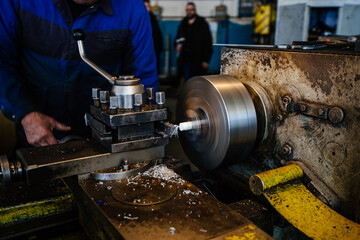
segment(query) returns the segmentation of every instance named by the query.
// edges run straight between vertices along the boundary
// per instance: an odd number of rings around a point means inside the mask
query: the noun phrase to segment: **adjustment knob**
[[[83,40],[84,40],[85,36],[85,32],[81,29],[75,29],[73,32],[73,37],[76,41]]]

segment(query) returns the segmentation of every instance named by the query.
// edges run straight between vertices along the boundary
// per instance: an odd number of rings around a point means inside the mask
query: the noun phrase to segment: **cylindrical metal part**
[[[280,184],[284,184],[291,181],[299,179],[301,179],[303,175],[303,171],[302,170],[299,166],[295,164],[291,164],[286,166],[271,170],[257,174],[254,175],[250,177],[249,181],[250,187],[253,193],[257,195],[260,195],[265,191]]]
[[[143,94],[139,93],[135,94],[134,95],[134,111],[138,112],[142,110],[141,109],[143,104],[144,99],[143,98]]]
[[[100,101],[102,110],[108,110],[109,104],[109,91],[100,91]]]
[[[0,165],[2,174],[1,174],[2,176],[0,180],[1,180],[1,184],[4,188],[10,184],[11,182],[11,174],[10,165],[8,160],[6,156],[7,155],[3,155],[1,156],[0,157]]]
[[[156,92],[156,102],[158,106],[159,110],[160,109],[164,108],[165,100],[165,92],[159,91],[161,92]]]
[[[195,129],[199,129],[201,126],[200,121],[198,120],[194,121],[183,122],[179,124],[179,130],[182,131],[187,131]]]
[[[119,108],[124,109],[133,109],[134,103],[134,96],[132,95],[121,95],[123,96],[119,96],[119,106],[120,104]]]
[[[100,103],[99,99],[100,97],[100,93],[101,89],[99,88],[92,88],[92,97],[94,102],[94,106],[96,107],[100,107]]]
[[[246,159],[254,147],[257,137],[257,116],[255,107],[252,99],[246,87],[238,80],[233,77],[224,75],[219,75],[215,76],[207,76],[195,77],[186,82],[182,90],[178,99],[177,110],[177,122],[193,122],[199,121],[202,123],[200,128],[189,131],[179,133],[180,141],[186,154],[193,163],[201,169],[212,170],[222,165],[225,165]]]
[[[122,167],[124,171],[130,170],[129,169],[129,165],[128,160],[124,160]]]
[[[110,104],[109,108],[110,110],[110,114],[117,114],[118,105],[119,100],[117,96],[110,96]]]
[[[146,97],[148,101],[148,104],[152,104],[153,103],[154,95],[154,88],[146,88]]]

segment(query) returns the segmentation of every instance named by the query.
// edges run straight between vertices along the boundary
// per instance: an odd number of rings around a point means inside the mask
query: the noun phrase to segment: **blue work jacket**
[[[113,76],[124,75],[133,75],[140,78],[145,87],[154,87],[157,91],[158,83],[156,68],[156,59],[153,45],[151,27],[148,13],[142,0],[101,0],[88,8],[77,19],[73,19],[68,5],[65,0],[0,0],[0,104],[4,115],[16,122],[20,121],[25,115],[33,111],[39,111],[73,127],[83,124],[83,117],[92,102],[91,89],[95,87],[109,90],[111,86],[106,80],[84,62],[80,58],[76,41],[72,37],[73,29],[83,29],[86,34],[84,45],[87,57],[100,66]]]

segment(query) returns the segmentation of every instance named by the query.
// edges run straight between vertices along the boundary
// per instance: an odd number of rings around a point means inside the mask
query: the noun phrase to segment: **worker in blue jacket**
[[[157,91],[158,83],[156,68],[156,60],[152,38],[151,26],[146,8],[141,0],[7,0],[0,0],[0,103],[3,114],[17,123],[21,123],[28,142],[36,147],[58,143],[54,136],[61,136],[62,131],[68,131],[73,133],[83,132],[84,123],[83,116],[88,110],[91,103],[91,89],[95,87],[110,90],[111,84],[80,59],[77,44],[72,35],[73,29],[83,29],[86,34],[84,45],[88,58],[99,65],[113,76],[124,75],[133,75],[140,78],[145,87],[154,87]]]

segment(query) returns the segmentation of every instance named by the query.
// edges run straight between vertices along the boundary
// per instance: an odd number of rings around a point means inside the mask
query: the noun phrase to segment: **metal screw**
[[[117,113],[118,103],[118,97],[116,96],[110,96],[110,104],[109,108],[110,110],[110,114],[115,114]]]
[[[283,115],[279,114],[278,116],[277,114],[277,118],[276,116],[277,121],[282,121],[283,119]]]
[[[151,104],[152,104],[152,102],[154,98],[154,88],[146,88],[146,98],[148,99],[148,103]]]
[[[96,107],[100,107],[99,96],[100,98],[100,90],[102,89],[98,88],[92,88],[92,97],[94,101],[94,106]]]
[[[134,111],[137,112],[141,111],[141,108],[143,104],[143,94],[139,93],[138,93],[134,95]]]
[[[165,92],[156,92],[156,102],[158,106],[159,110],[160,109],[164,108],[165,100]]]
[[[300,110],[301,112],[305,112],[307,110],[307,106],[303,104],[300,105]]]
[[[170,227],[169,230],[170,234],[173,235],[175,234],[176,230],[174,227]]]
[[[129,167],[128,160],[124,160],[123,162],[122,169],[125,171],[129,170]]]
[[[109,91],[100,91],[100,98],[101,106],[102,110],[106,110],[108,109],[109,99]]]
[[[282,152],[284,155],[288,155],[287,156],[292,154],[292,148],[289,144],[285,144],[282,148]]]
[[[285,96],[282,98],[282,102],[285,104],[288,104],[292,102],[292,98],[289,96]]]

